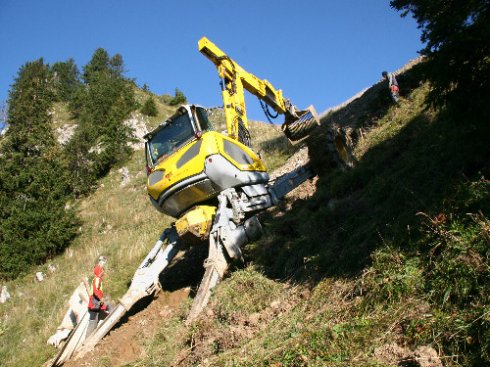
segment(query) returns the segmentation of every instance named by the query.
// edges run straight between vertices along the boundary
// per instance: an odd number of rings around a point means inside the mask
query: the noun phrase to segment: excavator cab
[[[268,181],[268,175],[264,164],[258,155],[245,145],[228,136],[215,131],[207,116],[206,110],[202,107],[194,105],[182,105],[176,113],[145,136],[145,146],[147,167],[147,187],[150,200],[159,211],[178,219],[182,214],[196,205],[201,205],[205,203],[215,203],[220,192],[228,188],[259,183],[264,183]]]
[[[151,174],[151,171],[156,165],[193,140],[200,138],[205,131],[213,130],[213,125],[208,121],[206,110],[202,107],[194,105],[183,106],[170,118],[161,124],[153,131],[148,134],[144,137],[146,141],[145,147],[147,166],[147,172]]]

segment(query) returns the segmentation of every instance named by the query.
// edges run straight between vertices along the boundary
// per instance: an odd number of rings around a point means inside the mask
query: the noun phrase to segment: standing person
[[[387,71],[383,71],[382,74],[383,78],[384,78],[388,81],[388,85],[390,90],[390,93],[392,98],[395,103],[398,103],[399,99],[399,90],[398,83],[394,74],[395,73],[388,73]]]
[[[97,265],[93,268],[94,276],[92,281],[90,295],[88,305],[89,321],[86,333],[86,339],[90,336],[96,328],[99,320],[105,319],[109,312],[108,305],[104,302],[103,285],[102,278],[104,274],[104,270],[107,260],[105,256],[100,256]]]

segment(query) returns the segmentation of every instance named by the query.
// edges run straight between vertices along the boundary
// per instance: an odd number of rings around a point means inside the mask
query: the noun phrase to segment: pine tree
[[[479,104],[480,109],[488,110],[486,106],[489,97],[490,71],[490,2],[486,0],[457,1],[437,0],[394,0],[389,3],[394,8],[402,12],[403,17],[411,13],[422,31],[421,39],[426,45],[420,52],[427,57],[422,69],[432,86],[430,100],[435,103],[441,105],[450,99],[453,104],[465,108]]]
[[[110,60],[107,51],[102,48],[98,48],[94,53],[91,59],[88,64],[84,68],[84,72],[82,76],[85,83],[89,85],[92,81],[92,78],[100,74],[101,73],[105,73],[109,71],[109,62]]]
[[[30,265],[41,263],[67,246],[70,240],[74,236],[77,222],[73,212],[64,208],[69,197],[70,191],[65,169],[60,161],[59,147],[55,140],[49,111],[55,98],[55,87],[49,67],[41,59],[34,62],[28,63],[21,68],[9,95],[8,131],[0,148],[0,277],[13,278],[28,270]]]
[[[54,74],[54,79],[56,87],[56,92],[57,96],[60,101],[70,101],[73,97],[77,89],[80,85],[80,73],[73,59],[70,59],[65,62],[58,62],[54,64],[51,68]]]
[[[97,179],[106,174],[113,165],[127,157],[131,151],[128,144],[132,139],[132,130],[123,123],[136,107],[132,82],[122,76],[124,66],[121,54],[110,58],[105,49],[97,49],[89,62],[84,68],[83,78],[84,84],[78,89],[69,107],[79,123],[74,136],[66,147],[66,155],[72,176],[76,194],[87,194],[95,184]]]
[[[187,99],[183,92],[180,89],[176,88],[175,91],[175,96],[171,100],[169,103],[170,105],[175,106],[179,105],[184,104],[187,102]]]

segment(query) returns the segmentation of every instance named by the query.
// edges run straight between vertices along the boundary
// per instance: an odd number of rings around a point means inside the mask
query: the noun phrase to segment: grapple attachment
[[[296,143],[302,140],[307,137],[310,133],[316,126],[320,125],[319,118],[315,109],[313,106],[309,106],[306,110],[296,111],[295,110],[295,114],[286,114],[285,122],[283,123],[282,128],[283,132],[292,143]]]

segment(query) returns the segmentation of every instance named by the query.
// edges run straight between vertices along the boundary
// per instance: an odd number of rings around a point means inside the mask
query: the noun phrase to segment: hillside
[[[21,366],[42,364],[56,352],[52,347],[46,348],[46,340],[56,329],[66,310],[66,302],[81,278],[90,275],[94,258],[104,252],[111,260],[106,286],[111,289],[110,293],[114,300],[123,295],[137,266],[160,235],[161,231],[170,224],[171,218],[164,217],[153,208],[147,198],[145,162],[141,137],[175,112],[176,108],[167,104],[166,99],[154,95],[159,115],[155,117],[145,116],[136,110],[125,123],[132,128],[138,141],[133,144],[134,152],[128,161],[115,167],[107,176],[100,181],[97,189],[89,197],[70,204],[76,211],[81,223],[78,229],[78,236],[64,254],[53,259],[44,265],[31,269],[25,277],[4,283],[11,297],[5,304],[0,304],[0,364]],[[257,150],[268,149],[267,165],[273,166],[285,160],[289,147],[278,126],[254,122],[250,122],[254,127],[254,133]],[[66,144],[77,121],[72,119],[65,103],[56,103],[50,113],[59,143]],[[212,121],[219,129],[223,128],[224,113],[219,108],[212,110],[210,114]],[[136,99],[141,105],[152,93],[136,90]],[[34,280],[36,271],[44,273],[44,281],[40,283]],[[188,275],[195,283],[200,280],[198,273]],[[22,354],[15,352],[25,348],[25,344],[30,346]],[[263,141],[278,140],[263,147]]]
[[[380,82],[345,104],[322,114],[322,123],[306,146],[286,164],[293,165],[307,150],[319,175],[289,195],[284,204],[260,216],[266,232],[262,239],[245,247],[245,264],[237,263],[217,288],[204,315],[188,327],[183,323],[191,303],[190,297],[202,275],[205,249],[195,248],[181,255],[161,278],[164,290],[155,301],[143,300],[84,361],[70,361],[66,366],[451,366],[481,366],[490,362],[490,324],[488,312],[490,268],[487,254],[490,237],[488,215],[490,204],[488,126],[471,116],[460,117],[451,110],[426,109],[424,102],[430,86],[420,83],[416,66],[403,70],[399,78],[403,98],[399,105],[393,105]],[[37,269],[47,274],[45,282],[34,283],[33,274],[7,284],[12,297],[7,304],[0,305],[0,359],[8,366],[41,365],[57,352],[44,344],[63,316],[66,301],[82,275],[88,275],[94,258],[103,252],[110,260],[105,288],[115,300],[124,293],[135,268],[170,220],[154,210],[146,198],[143,153],[137,149],[125,166],[130,177],[123,184],[119,166],[103,179],[95,193],[80,203],[78,213],[82,221],[76,241],[63,255],[53,260],[56,270],[51,273],[47,265]],[[277,169],[294,150],[286,145],[275,126],[253,123],[256,141],[271,169]],[[330,123],[347,133],[354,163],[352,170],[333,168],[326,142],[331,139]],[[158,102],[161,116],[165,107]],[[149,129],[157,121],[148,120]]]

